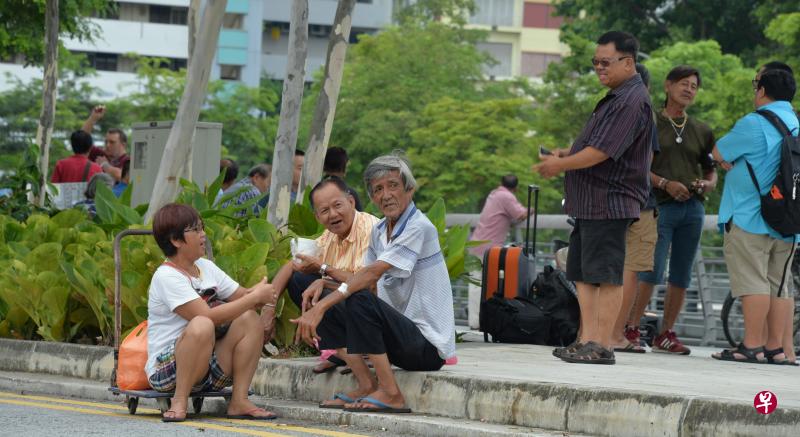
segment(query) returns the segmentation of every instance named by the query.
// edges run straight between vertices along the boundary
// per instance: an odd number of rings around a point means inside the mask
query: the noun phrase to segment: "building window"
[[[537,28],[559,29],[563,21],[563,17],[553,15],[555,8],[549,4],[535,3],[530,3],[526,2],[524,5],[523,16],[523,26]]]
[[[159,66],[161,68],[165,68],[174,71],[178,71],[181,69],[187,69],[187,60],[185,59],[171,58],[167,58],[162,60]]]
[[[493,26],[514,26],[514,10],[515,0],[476,0],[475,3],[476,8],[475,15],[471,16],[469,22],[475,24]]]
[[[188,8],[184,7],[176,7],[153,5],[149,5],[149,22],[154,23],[168,24],[185,25],[187,24],[187,20]]]
[[[520,74],[523,76],[532,77],[541,77],[545,72],[549,64],[553,62],[559,62],[561,59],[560,55],[530,52],[523,52],[521,58],[521,70]]]
[[[222,28],[227,29],[243,29],[244,19],[244,15],[242,14],[226,13],[223,18]]]
[[[235,65],[220,65],[220,79],[225,80],[229,80],[236,81],[240,80],[241,76],[241,66]]]
[[[488,54],[498,63],[485,67],[484,73],[492,77],[508,77],[512,76],[511,60],[512,58],[512,45],[507,43],[500,43],[482,42],[477,44],[477,49]]]

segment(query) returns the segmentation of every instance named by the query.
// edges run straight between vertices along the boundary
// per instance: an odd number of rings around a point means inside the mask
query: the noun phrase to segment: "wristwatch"
[[[336,290],[345,296],[349,295],[348,294],[348,287],[347,283],[342,282],[340,285]]]
[[[326,276],[326,272],[329,267],[327,264],[323,263],[320,268],[319,270],[319,274],[322,276]]]

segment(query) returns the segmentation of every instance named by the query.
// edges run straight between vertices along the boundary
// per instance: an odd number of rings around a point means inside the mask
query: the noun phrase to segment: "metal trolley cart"
[[[120,251],[121,239],[130,235],[152,235],[152,230],[136,229],[129,229],[121,232],[115,237],[113,245],[115,273],[114,310],[114,367],[111,378],[111,383],[109,389],[114,395],[124,395],[129,413],[135,414],[140,398],[155,399],[162,414],[169,410],[173,393],[169,392],[160,392],[153,390],[121,390],[117,385],[116,378],[118,362],[121,332],[121,256]],[[190,396],[195,414],[200,414],[205,397],[222,397],[229,401],[232,394],[228,388],[222,391],[206,391],[192,392]],[[211,244],[206,244],[206,254],[208,259],[213,259]]]

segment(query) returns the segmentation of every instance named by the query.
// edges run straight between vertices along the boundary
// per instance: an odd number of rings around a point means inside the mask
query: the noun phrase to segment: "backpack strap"
[[[87,160],[82,177],[81,181],[84,182],[86,182],[88,178],[88,176],[92,162],[91,161],[87,159]]]
[[[778,130],[782,137],[792,136],[785,123],[773,112],[769,110],[761,109],[754,111],[765,118]]]
[[[747,167],[750,177],[756,188],[758,195],[761,196],[760,186],[759,185],[757,180],[753,169],[751,165],[745,159],[745,163]]]

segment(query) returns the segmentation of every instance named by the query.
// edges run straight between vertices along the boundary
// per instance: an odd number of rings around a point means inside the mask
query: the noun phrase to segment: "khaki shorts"
[[[745,231],[731,223],[730,230],[725,232],[723,247],[725,259],[729,276],[732,295],[737,298],[746,295],[768,295],[777,297],[787,259],[791,255],[792,243],[776,239],[766,235],[753,234]],[[783,290],[779,297],[791,298],[793,294],[791,267],[791,260],[789,260],[789,267],[786,272]]]
[[[637,272],[645,272],[652,271],[654,266],[654,256],[655,248],[658,237],[657,222],[654,209],[641,211],[640,219],[632,223],[627,232],[626,237],[626,243],[625,270]]]

